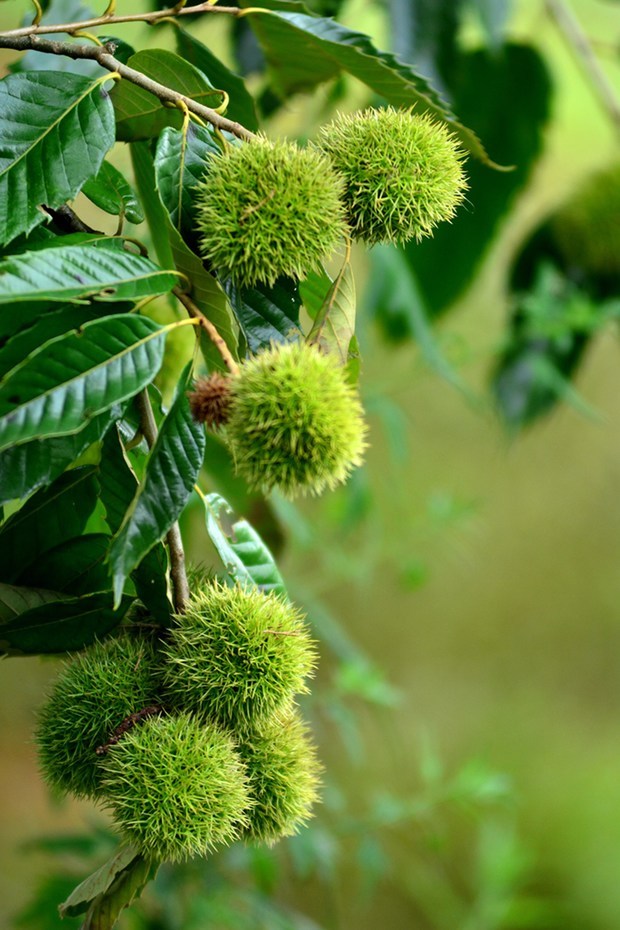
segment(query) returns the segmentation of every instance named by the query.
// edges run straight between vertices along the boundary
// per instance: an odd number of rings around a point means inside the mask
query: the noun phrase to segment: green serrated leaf
[[[32,439],[78,432],[89,419],[136,393],[150,382],[161,366],[166,330],[146,318],[126,314],[86,323],[81,331],[56,338],[31,355],[0,383],[0,449]]]
[[[122,215],[132,223],[139,224],[145,219],[139,202],[134,192],[122,173],[108,161],[104,161],[97,175],[87,181],[82,188],[82,193],[98,207],[108,213],[116,216]]]
[[[351,30],[332,20],[295,12],[258,10],[246,16],[260,43],[281,90],[288,93],[307,89],[334,78],[343,71],[355,77],[392,105],[399,107],[415,106],[417,113],[425,112],[446,122],[473,156],[494,167],[476,134],[460,123],[443,100],[425,79],[410,66],[401,62],[391,54],[378,50],[367,35]],[[241,7],[254,7],[253,0],[242,0]]]
[[[204,427],[193,419],[187,396],[191,362],[182,374],[173,403],[161,426],[157,439],[149,457],[144,476],[126,513],[122,523],[111,544],[109,558],[113,576],[116,601],[120,599],[126,578],[158,541],[162,539],[179,516],[189,498],[202,464],[205,445]]]
[[[182,127],[183,113],[175,108],[165,107],[159,99],[142,88],[128,81],[119,81],[110,94],[116,115],[116,128],[117,140],[125,142],[155,138],[167,126]],[[199,70],[178,55],[162,49],[153,49],[138,52],[129,59],[128,66],[203,105],[214,108],[221,104],[222,96]]]
[[[148,142],[132,142],[130,146],[132,165],[136,184],[145,213],[148,227],[159,263],[163,267],[174,267],[174,262],[167,232],[167,213],[156,190],[154,163],[153,156]]]
[[[117,610],[113,608],[111,594],[105,593],[47,603],[25,612],[15,619],[0,625],[0,652],[9,655],[24,655],[57,654],[81,649],[106,635],[120,623],[133,601],[129,596],[123,599]]]
[[[75,917],[87,911],[93,901],[108,890],[118,875],[136,862],[139,857],[138,852],[132,846],[121,846],[110,859],[75,888],[71,895],[59,907],[61,917]]]
[[[230,119],[238,122],[251,131],[257,131],[259,127],[255,104],[242,78],[228,69],[207,47],[187,31],[175,23],[177,27],[176,35],[177,51],[184,59],[192,64],[208,77],[212,85],[228,94],[229,102],[225,115]]]
[[[130,905],[141,893],[144,887],[156,874],[158,865],[139,856],[131,865],[118,874],[110,888],[93,902],[87,914],[83,924],[81,930],[111,930],[115,925],[123,909]]]
[[[13,620],[22,614],[36,607],[63,599],[64,595],[56,590],[41,589],[29,586],[25,587],[0,583],[0,625]]]
[[[77,301],[90,297],[103,301],[135,300],[168,292],[176,285],[177,277],[173,271],[164,271],[147,258],[112,246],[97,246],[88,244],[45,249],[21,254],[4,260],[0,265],[0,306],[5,305]],[[7,310],[0,310],[0,318]]]
[[[99,474],[102,501],[106,511],[106,521],[113,535],[117,532],[132,501],[139,482],[124,451],[120,434],[114,429],[105,437]],[[131,575],[139,598],[145,605],[156,622],[163,626],[169,626],[171,622],[172,606],[168,596],[167,573],[168,564],[165,547],[159,542],[141,562]]]
[[[38,208],[43,204],[55,208],[76,196],[84,182],[98,171],[106,153],[114,143],[114,115],[109,97],[100,80],[49,71],[12,74],[0,81],[0,136],[3,141],[0,162],[0,241],[4,243],[34,228],[44,217]]]
[[[212,130],[190,123],[186,132],[169,127],[163,131],[158,141],[154,162],[156,183],[162,202],[169,214],[172,225],[178,230],[192,248],[196,243],[196,231],[197,227],[194,206],[192,200],[192,191],[205,172],[209,156],[222,154]]]
[[[39,559],[41,555],[56,545],[81,534],[95,506],[97,498],[96,469],[92,467],[80,467],[63,474],[48,488],[39,491],[18,511],[12,515],[0,529],[0,550],[3,555],[0,565],[0,579],[11,584],[26,570],[27,566]]]
[[[216,493],[210,493],[204,500],[206,511],[206,521],[207,531],[228,573],[234,580],[259,587],[262,591],[272,591],[286,597],[286,589],[272,554],[254,528],[244,519],[235,517],[234,512],[226,500]]]
[[[101,439],[109,427],[121,414],[121,409],[116,406],[89,421],[84,428],[75,434],[44,440],[37,439],[18,445],[10,447],[0,452],[0,504],[10,501],[24,498],[39,488],[50,484],[93,444]]]
[[[307,342],[335,355],[343,366],[349,362],[351,343],[355,334],[356,303],[355,284],[348,254],[315,319],[312,328],[307,338]]]
[[[272,286],[262,285],[252,288],[237,288],[228,281],[226,288],[233,310],[238,321],[250,351],[255,352],[275,342],[286,342],[301,336],[299,321],[299,313],[301,302],[298,283],[291,279],[281,278]]]

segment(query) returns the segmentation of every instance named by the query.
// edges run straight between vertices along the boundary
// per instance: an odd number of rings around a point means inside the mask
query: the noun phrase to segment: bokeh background
[[[550,411],[525,428],[509,430],[497,409],[489,382],[509,339],[511,265],[531,233],[578,190],[583,182],[618,158],[618,127],[541,0],[516,0],[509,4],[470,3],[457,34],[460,49],[486,48],[491,60],[504,59],[499,36],[535,49],[551,80],[538,156],[523,168],[522,183],[490,224],[473,188],[464,213],[471,232],[420,258],[356,255],[363,388],[372,442],[365,469],[340,493],[294,506],[277,499],[266,516],[255,500],[247,505],[280,553],[282,571],[295,598],[307,608],[321,643],[323,663],[309,710],[326,770],[325,800],[312,827],[273,859],[229,860],[226,873],[237,889],[250,882],[309,920],[271,926],[453,930],[540,928],[614,930],[620,925],[620,352],[614,319],[597,328],[572,384]],[[33,716],[56,669],[52,660],[10,659],[0,666],[1,784],[0,926],[51,927],[56,918],[27,915],[36,884],[60,869],[50,842],[42,849],[37,838],[86,832],[105,819],[87,805],[52,803],[39,779],[32,740]],[[402,31],[417,4],[346,0],[338,10],[338,20],[372,35],[378,46],[413,54],[431,74],[437,60]],[[369,102],[367,89],[347,80],[312,97],[296,96],[272,114],[267,131],[308,137],[333,107],[350,108]],[[620,5],[612,0],[569,0],[606,76],[620,100]],[[539,92],[520,71],[498,89],[493,141],[479,131],[492,156],[506,163],[501,120],[523,113],[522,101]],[[449,279],[465,252],[472,269],[455,301],[425,316],[414,306],[429,273]],[[192,559],[209,564],[214,559],[199,511],[190,509],[183,525]],[[233,918],[190,908],[180,927],[234,926]],[[167,44],[170,36],[135,27],[122,31],[136,46]],[[15,0],[0,5],[0,28],[14,26],[29,4]],[[469,87],[463,121],[475,127],[475,108],[487,106]],[[233,64],[231,38],[222,30],[217,51]],[[130,11],[145,9],[141,2],[119,3]],[[148,926],[176,926],[174,916]],[[195,26],[207,44],[214,32]]]

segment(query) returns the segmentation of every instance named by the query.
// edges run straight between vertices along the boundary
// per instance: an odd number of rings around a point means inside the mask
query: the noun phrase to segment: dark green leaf
[[[86,244],[40,250],[21,254],[0,263],[0,306],[6,305],[75,301],[94,296],[101,301],[135,300],[168,292],[177,284],[177,276],[171,271],[163,271],[146,257],[114,247]],[[8,312],[0,309],[0,315]]]
[[[128,81],[119,81],[110,94],[115,108],[117,140],[126,142],[155,138],[164,128],[171,125],[180,128],[183,122],[183,113],[179,110],[164,106],[159,99],[142,88]],[[222,101],[222,96],[199,70],[172,52],[160,49],[138,51],[128,60],[128,66],[144,74],[148,77],[208,107],[218,107]]]
[[[254,131],[258,130],[258,121],[254,101],[248,91],[242,78],[228,69],[207,47],[183,28],[178,27],[176,36],[177,50],[180,55],[206,75],[213,86],[226,92],[229,97],[229,104],[225,115],[230,119],[238,122],[247,129]]]
[[[135,181],[146,216],[148,227],[159,263],[163,267],[174,267],[174,261],[168,238],[167,227],[167,214],[156,189],[154,163],[149,144],[145,142],[135,142],[130,145],[131,157]]]
[[[245,519],[237,518],[227,501],[218,494],[211,493],[205,499],[207,531],[229,575],[239,582],[256,586],[265,591],[271,591],[286,596],[284,583],[271,553],[255,530]]]
[[[116,600],[120,599],[126,578],[158,541],[163,538],[182,511],[192,491],[203,460],[205,444],[204,427],[192,418],[187,394],[191,362],[181,376],[173,404],[161,427],[148,461],[144,477],[140,484],[111,545],[109,557],[113,575]]]
[[[316,317],[324,303],[331,288],[333,283],[326,271],[323,269],[319,272],[310,272],[304,280],[300,282],[299,288],[300,294],[304,308],[313,321]]]
[[[299,323],[299,311],[301,302],[298,283],[290,279],[281,278],[273,286],[261,285],[254,288],[237,288],[228,281],[226,288],[232,306],[250,351],[256,352],[274,342],[284,342],[301,335]]]
[[[70,333],[52,340],[30,356],[0,384],[0,449],[12,444],[35,438],[78,432],[89,419],[136,393],[152,379],[161,366],[166,330],[146,318],[127,314],[86,323],[79,333]]]
[[[355,284],[348,255],[339,273],[335,279],[315,319],[307,340],[309,344],[315,344],[325,351],[334,354],[343,366],[349,362],[351,344],[355,334],[356,303]]]
[[[94,443],[100,440],[112,422],[120,416],[120,408],[114,407],[89,421],[84,428],[75,434],[44,440],[35,439],[23,444],[10,447],[0,452],[0,504],[12,500],[24,498],[42,486],[48,485],[53,481]]]
[[[192,190],[204,174],[210,155],[221,155],[221,150],[211,130],[189,123],[186,132],[169,127],[163,131],[158,142],[155,158],[155,169],[156,185],[162,201],[170,216],[170,221],[192,248],[196,245],[196,220],[195,211],[192,201]]]
[[[94,467],[79,467],[62,475],[50,487],[39,491],[18,511],[10,517],[0,529],[0,550],[4,554],[0,566],[0,575],[3,581],[11,583],[19,577],[30,564],[38,560],[45,552],[64,541],[81,534],[97,501],[97,487]]]
[[[133,847],[124,845],[102,866],[76,887],[64,903],[60,905],[59,910],[62,917],[75,917],[87,911],[93,901],[108,890],[118,875],[138,861],[139,855]]]
[[[390,103],[398,107],[416,106],[416,112],[426,112],[446,122],[470,152],[485,163],[491,163],[477,135],[457,120],[447,105],[425,79],[410,66],[402,63],[391,54],[377,50],[367,35],[350,30],[332,20],[314,17],[295,12],[269,11],[248,13],[247,17],[259,40],[278,83],[283,92],[289,93],[310,88],[335,77],[344,71],[357,78]],[[241,6],[254,6],[252,0],[242,0]]]
[[[22,614],[36,607],[63,599],[64,595],[56,590],[40,589],[29,586],[24,587],[0,583],[0,625],[13,620]]]
[[[110,591],[112,586],[108,568],[105,562],[110,540],[108,535],[96,533],[73,538],[47,551],[44,558],[30,565],[17,581],[75,596]]]
[[[113,609],[111,594],[105,593],[47,603],[23,613],[19,617],[0,626],[0,652],[11,655],[57,654],[81,649],[106,635],[120,623],[133,601],[128,597],[123,599],[118,609]]]
[[[106,511],[106,521],[113,534],[117,532],[136,492],[138,481],[125,454],[117,430],[112,430],[105,438],[99,474],[102,501]],[[167,585],[167,560],[165,547],[160,543],[151,550],[131,575],[138,596],[150,612],[154,620],[165,627],[171,624],[171,604],[168,598]]]
[[[7,242],[41,222],[40,204],[54,208],[73,198],[87,179],[97,173],[106,153],[114,143],[114,118],[111,103],[100,81],[51,71],[10,75],[0,82],[0,136],[2,140],[2,157],[0,161],[0,242]]]
[[[82,193],[86,195],[93,203],[106,212],[113,215],[123,215],[131,222],[137,224],[141,223],[144,217],[141,207],[131,187],[121,172],[108,161],[104,161],[96,176],[88,180],[82,188]]]

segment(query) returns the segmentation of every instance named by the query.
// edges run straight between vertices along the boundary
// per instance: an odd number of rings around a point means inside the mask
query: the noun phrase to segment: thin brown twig
[[[170,561],[170,572],[173,590],[174,605],[177,612],[182,613],[189,596],[189,588],[185,566],[185,556],[178,522],[175,522],[166,535],[166,543],[168,548]],[[158,432],[156,423],[147,389],[145,388],[137,396],[137,401],[140,418],[140,430],[145,439],[150,450],[156,442]]]
[[[95,751],[98,756],[104,755],[115,745],[119,742],[125,733],[132,729],[139,723],[151,716],[159,716],[164,712],[164,708],[160,705],[150,705],[142,709],[127,716],[114,730],[111,734],[107,742],[97,747]]]
[[[613,87],[602,69],[591,45],[579,22],[563,0],[546,0],[546,9],[577,58],[590,81],[601,102],[617,129],[620,129],[620,104]]]
[[[115,48],[113,41],[101,46],[91,46],[41,39],[34,35],[15,37],[5,34],[0,34],[0,48],[8,48],[20,51],[34,50],[49,54],[60,55],[74,59],[84,59],[96,61],[101,67],[144,89],[165,103],[181,108],[185,107],[191,112],[221,131],[226,131],[246,141],[252,140],[256,136],[240,124],[224,117],[215,110],[205,106],[129,67],[113,56]]]
[[[77,30],[89,29],[94,27],[115,25],[121,23],[142,22],[153,24],[161,20],[188,15],[195,15],[203,13],[211,13],[229,15],[235,17],[242,15],[244,11],[238,7],[214,6],[212,2],[205,2],[194,6],[181,8],[175,7],[157,11],[138,14],[112,15],[105,15],[80,21],[61,24],[42,24],[34,23],[28,26],[17,28],[3,33],[4,36],[17,37],[46,34],[61,33],[71,34]]]
[[[173,293],[186,309],[190,317],[197,319],[219,352],[229,372],[234,375],[238,373],[239,368],[228,347],[225,341],[219,333],[214,325],[202,312],[191,298],[180,288],[177,287],[173,289]]]

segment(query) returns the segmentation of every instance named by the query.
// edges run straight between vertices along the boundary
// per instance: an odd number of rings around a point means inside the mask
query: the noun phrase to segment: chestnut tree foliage
[[[112,0],[106,9],[87,8],[70,0],[34,0],[32,16],[0,35],[0,48],[13,51],[10,73],[0,81],[0,649],[8,656],[85,652],[86,657],[112,644],[119,629],[155,632],[167,651],[196,586],[206,582],[188,576],[179,521],[194,493],[203,503],[205,545],[209,539],[223,566],[212,590],[256,591],[285,610],[287,596],[276,562],[257,529],[221,493],[254,502],[274,487],[287,495],[305,487],[316,493],[345,480],[360,462],[365,440],[357,391],[359,351],[350,237],[378,246],[370,252],[372,312],[384,334],[395,341],[417,337],[433,359],[429,324],[463,288],[538,148],[550,91],[544,65],[532,49],[505,44],[501,56],[456,50],[455,36],[462,3],[439,4],[403,59],[376,48],[370,38],[330,18],[340,5],[313,4],[312,11],[296,0],[240,1],[239,6],[184,3],[127,15]],[[296,466],[299,436],[293,433],[285,466],[274,478],[273,447],[256,454],[257,434],[267,424],[275,447],[288,426],[275,425],[264,410],[249,373],[230,415],[228,384],[250,372],[252,379],[267,378],[282,357],[302,370],[304,353],[316,353],[320,369],[307,368],[305,410],[325,386],[335,382],[327,429],[334,428],[346,452],[322,451],[323,428],[312,423],[316,462]],[[506,418],[520,425],[553,403],[580,355],[585,336],[566,332],[558,356],[516,320],[495,384]],[[354,118],[328,116],[317,138],[298,148],[285,140],[265,141],[269,118],[289,97],[351,76],[367,88],[373,107],[357,124]],[[85,928],[110,928],[157,868],[157,858],[125,844],[67,899],[65,916],[85,914]],[[282,754],[303,755],[305,724],[285,716],[241,743],[243,762],[227,761],[229,769],[254,765],[254,782],[276,778],[270,749],[282,742]],[[144,711],[152,696],[146,682],[125,729],[133,732],[121,745],[165,756],[161,746],[169,729],[171,759],[197,723]],[[448,146],[432,169],[451,193],[434,189],[416,200],[416,184],[406,175],[413,141],[399,133],[414,118],[431,133],[421,140],[421,164],[433,163],[435,147]],[[239,71],[263,76],[262,86],[235,73],[208,42],[208,25],[227,23]],[[468,186],[478,226],[465,219],[421,241],[439,220],[450,218]],[[554,268],[528,275],[528,288],[572,287],[553,251]],[[133,49],[122,35],[128,20],[152,24],[147,46]],[[385,177],[380,190],[361,167],[379,154],[388,137],[394,146],[377,170]],[[111,779],[127,785],[130,779],[118,753],[103,764]],[[223,837],[248,832],[248,817],[228,812]],[[233,752],[217,732],[194,755]],[[529,92],[513,101],[508,115],[504,97],[513,75]],[[537,351],[558,376],[545,381],[526,353]],[[441,96],[410,60],[432,61]],[[264,193],[244,206],[252,168]],[[271,841],[279,834],[262,810],[261,835]],[[295,194],[297,171],[311,170],[310,183]],[[308,795],[314,798],[317,763],[307,767]],[[115,735],[111,719],[89,749]],[[290,149],[311,167],[291,167]],[[489,30],[490,43],[501,44],[497,23]],[[226,701],[226,683],[213,685],[219,700]],[[243,170],[235,176],[226,166],[236,158]],[[449,22],[440,47],[435,27]],[[166,804],[149,797],[154,817]],[[104,231],[91,225],[94,204]],[[325,266],[328,251],[336,245],[337,260]],[[188,844],[207,850],[209,837]],[[444,254],[450,254],[450,275],[444,273]],[[253,495],[238,495],[239,479]],[[495,161],[517,166],[509,175]]]

